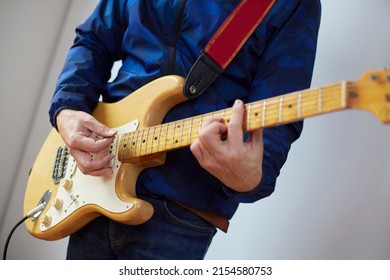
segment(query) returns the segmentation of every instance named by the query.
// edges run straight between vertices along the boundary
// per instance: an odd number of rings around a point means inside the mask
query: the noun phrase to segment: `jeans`
[[[198,216],[174,203],[161,198],[139,195],[138,197],[151,203],[154,207],[155,212],[152,218],[144,224],[138,225],[127,225],[115,222],[103,216],[97,218],[75,233],[70,236],[67,252],[67,259],[89,260],[104,259],[162,260],[166,259],[177,260],[203,259],[216,232],[216,228]]]

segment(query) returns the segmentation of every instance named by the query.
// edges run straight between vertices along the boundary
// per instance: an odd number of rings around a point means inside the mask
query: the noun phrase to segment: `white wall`
[[[369,113],[357,111],[348,111],[306,120],[304,130],[300,140],[293,145],[291,153],[279,179],[277,189],[271,197],[252,205],[242,205],[232,223],[229,235],[219,234],[209,252],[208,258],[276,259],[390,259],[390,126],[385,126]],[[323,0],[323,13],[316,64],[314,73],[313,86],[325,85],[345,79],[352,80],[356,79],[368,69],[382,69],[390,60],[390,16],[390,1],[386,0],[375,1],[353,0]]]
[[[327,115],[306,120],[304,131],[300,140],[293,145],[291,153],[279,179],[277,189],[272,196],[255,204],[241,206],[233,220],[228,234],[218,233],[207,255],[207,259],[390,259],[390,253],[390,141],[390,127],[382,124],[372,115],[362,111],[350,111]],[[0,0],[0,91],[3,98],[0,104],[0,124],[2,129],[0,173],[1,177],[0,198],[0,244],[2,248],[8,234],[15,223],[21,219],[25,187],[29,170],[40,147],[50,128],[48,121],[47,109],[56,79],[67,51],[73,39],[74,26],[81,22],[92,9],[97,1],[79,0],[74,1],[58,0]],[[365,1],[361,0],[323,0],[323,16],[313,86],[324,85],[346,79],[355,79],[368,69],[381,68],[390,61],[389,16],[390,4],[388,0]],[[22,225],[16,231],[11,241],[8,253],[8,259],[64,259],[67,239],[53,242],[37,240],[29,235]]]
[[[40,148],[50,129],[48,114],[49,101],[52,95],[57,77],[60,71],[68,49],[72,43],[74,36],[74,27],[83,21],[95,5],[96,1],[86,0],[0,0],[0,21],[1,49],[4,41],[7,52],[0,51],[1,61],[0,87],[2,96],[6,96],[5,102],[1,102],[1,121],[2,133],[1,158],[8,159],[0,162],[1,181],[0,196],[1,233],[0,238],[2,249],[10,229],[22,218],[24,193],[29,171]],[[15,232],[8,250],[8,259],[64,259],[67,239],[53,242],[48,242],[32,238],[22,225]]]

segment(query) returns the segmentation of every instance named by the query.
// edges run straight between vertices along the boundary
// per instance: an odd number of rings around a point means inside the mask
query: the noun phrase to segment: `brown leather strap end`
[[[174,202],[176,203],[182,207],[192,212],[197,215],[224,232],[227,233],[229,225],[229,220],[226,218],[222,216],[212,212],[200,210],[186,205],[178,202]]]

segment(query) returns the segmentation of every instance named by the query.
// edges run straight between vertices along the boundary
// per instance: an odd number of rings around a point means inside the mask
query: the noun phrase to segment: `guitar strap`
[[[200,55],[187,76],[184,87],[184,93],[186,97],[191,98],[197,97],[205,91],[210,84],[214,81],[217,76],[223,72],[258,26],[268,13],[271,8],[275,4],[276,0],[242,0],[220,27],[202,51]]]

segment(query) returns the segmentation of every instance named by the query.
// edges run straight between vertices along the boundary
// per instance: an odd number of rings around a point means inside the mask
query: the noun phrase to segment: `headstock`
[[[384,123],[390,123],[390,70],[371,70],[364,73],[357,81],[349,82],[347,87],[348,99],[348,104],[350,108],[354,108],[366,110],[374,114]]]

